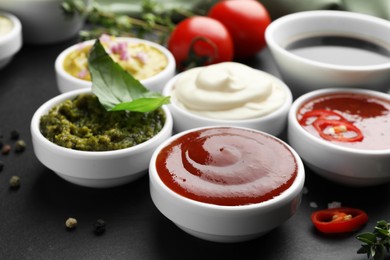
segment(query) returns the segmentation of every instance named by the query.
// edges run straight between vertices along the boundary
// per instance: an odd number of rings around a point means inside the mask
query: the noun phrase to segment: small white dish
[[[266,132],[276,136],[280,134],[284,131],[286,125],[288,112],[293,100],[291,91],[287,85],[279,79],[272,75],[266,72],[250,68],[242,64],[236,63],[232,63],[236,66],[232,69],[238,74],[227,76],[236,79],[236,75],[240,75],[240,70],[245,70],[249,69],[254,71],[261,79],[249,77],[245,79],[251,87],[256,89],[254,93],[245,95],[256,101],[253,97],[258,93],[264,91],[262,82],[269,82],[274,92],[282,93],[283,99],[279,105],[275,108],[263,115],[245,119],[222,119],[218,116],[209,117],[206,115],[195,113],[184,106],[174,95],[175,88],[175,84],[188,74],[190,71],[181,72],[172,78],[165,86],[163,90],[163,95],[167,96],[171,96],[171,102],[168,106],[174,119],[174,132],[180,132],[195,128],[208,126],[219,125],[246,127]],[[216,103],[212,95],[218,95],[219,90],[207,89],[200,89],[199,85],[201,80],[198,77],[187,80],[190,84],[198,85],[195,90],[189,92],[190,96],[194,96],[200,100],[205,91],[204,99],[200,101],[205,103],[205,107]],[[203,110],[200,112],[220,112],[226,115],[234,113],[238,115],[247,115],[250,110],[255,111],[258,109],[248,109],[252,100],[246,103],[240,101],[240,106],[231,106],[236,111],[230,110]],[[223,63],[192,69],[197,71],[198,75],[205,72],[206,76],[210,78],[215,77],[219,77],[212,71],[215,68],[228,63]],[[223,97],[224,91],[217,97],[221,102],[225,102],[229,99]],[[228,95],[234,99],[237,92],[232,91]],[[243,111],[239,110],[241,105],[245,106],[247,110]],[[219,79],[214,81],[210,80],[214,85]],[[266,97],[272,104],[272,98]],[[260,106],[259,111],[264,108]]]
[[[159,133],[150,139],[142,143],[132,147],[118,150],[108,151],[83,151],[66,148],[58,145],[50,141],[43,136],[40,130],[40,120],[42,116],[48,112],[50,108],[68,99],[71,99],[82,93],[88,93],[92,90],[86,89],[81,89],[59,95],[51,99],[38,108],[32,118],[31,125],[31,129],[33,148],[36,156],[40,162],[53,171],[59,176],[69,182],[86,187],[101,188],[107,188],[125,184],[135,180],[146,174],[152,154],[159,144],[171,136],[172,132],[172,118],[168,109],[163,106],[162,108],[166,116],[166,120],[165,124]]]
[[[297,118],[298,112],[303,105],[312,100],[329,95],[349,94],[368,95],[373,100],[377,99],[386,101],[390,103],[390,95],[381,92],[362,89],[334,88],[332,89],[322,89],[309,92],[296,99],[291,107],[288,118],[288,142],[301,157],[305,165],[311,169],[315,173],[327,179],[343,185],[352,186],[370,186],[382,184],[390,182],[390,147],[377,149],[372,148],[364,149],[351,145],[344,145],[333,141],[329,141],[314,135],[303,128]],[[365,135],[371,136],[375,133],[366,127],[360,127],[364,137]],[[390,120],[387,120],[387,129],[382,130],[386,137],[389,133],[389,126]],[[355,126],[359,117],[351,114],[351,116],[345,117],[355,121]],[[377,140],[369,144],[378,143],[385,147],[385,143]],[[365,111],[365,107],[354,106],[361,111]],[[371,127],[376,127],[374,122]],[[373,120],[372,116],[369,120]],[[390,116],[388,112],[386,115]],[[379,133],[378,136],[383,134]]]
[[[77,89],[91,88],[92,84],[91,81],[82,79],[74,76],[67,72],[64,68],[64,62],[68,55],[79,48],[83,48],[87,46],[92,46],[95,40],[83,41],[85,42],[78,43],[69,47],[60,53],[55,62],[55,70],[56,74],[57,86],[60,92],[63,93]],[[174,58],[170,51],[163,46],[153,42],[147,40],[135,38],[123,37],[117,37],[115,41],[124,41],[128,43],[139,43],[151,46],[160,51],[164,55],[167,60],[167,66],[160,72],[151,77],[140,80],[141,83],[147,88],[154,91],[161,92],[163,87],[169,79],[175,75],[176,65]]]
[[[4,33],[5,34],[0,35],[0,69],[6,66],[12,59],[17,52],[21,49],[22,45],[22,26],[18,18],[12,14],[0,11],[0,17],[4,17],[8,24],[9,20],[11,28]]]
[[[12,13],[20,19],[23,27],[23,39],[25,43],[34,44],[51,44],[61,42],[75,37],[83,26],[86,18],[75,14],[73,17],[66,17],[61,8],[62,0],[2,0],[0,3],[0,9]],[[93,1],[87,0],[82,0],[87,6]]]
[[[382,91],[388,91],[390,83],[390,23],[383,19],[363,14],[344,11],[318,11],[299,12],[287,15],[275,20],[267,27],[265,35],[267,44],[275,60],[284,81],[298,96],[313,90],[325,88],[363,88]],[[325,44],[328,38],[319,39],[317,44],[307,45],[307,48],[298,47],[301,54],[288,47],[302,40],[306,40],[314,37],[333,37],[337,39],[345,38],[352,43],[344,42],[338,42],[329,45]],[[302,56],[302,51],[313,50],[317,50],[316,56]],[[372,57],[381,56],[382,60],[369,63],[368,54]],[[349,45],[357,43],[363,41],[362,45]],[[383,56],[378,54],[379,50],[384,52]],[[376,46],[370,49],[363,46]],[[329,49],[316,49],[325,47]]]
[[[164,142],[156,149],[151,159],[149,169],[150,191],[152,200],[159,211],[181,229],[194,237],[215,242],[231,243],[245,241],[259,237],[263,235],[282,224],[295,214],[300,204],[305,175],[303,164],[296,152],[286,144],[275,137],[262,132],[247,128],[214,126],[188,130],[175,135]],[[285,146],[290,153],[282,158],[277,158],[276,153],[270,156],[270,163],[280,165],[283,160],[290,162],[294,161],[296,176],[287,188],[278,195],[264,201],[244,204],[216,204],[195,199],[182,194],[167,185],[159,173],[164,165],[173,165],[181,167],[183,158],[168,162],[165,158],[166,147],[171,153],[180,149],[186,149],[186,160],[191,161],[196,154],[189,155],[190,151],[203,136],[195,141],[188,141],[190,136],[199,131],[212,131],[210,138],[218,131],[226,131],[220,129],[227,129],[235,131],[244,131],[259,134],[271,140],[266,142],[269,146],[264,144],[262,151],[255,149],[260,157],[267,149],[274,141]],[[183,169],[175,169],[173,173],[169,170],[171,175],[178,176],[176,181],[188,183],[189,187],[193,186],[202,191],[206,198],[215,198],[216,194],[224,194],[222,190],[228,190],[226,195],[220,195],[224,198],[237,194],[229,189],[246,189],[239,196],[250,190],[254,186],[261,190],[256,184],[267,182],[263,177],[258,176],[250,181],[245,182],[248,172],[243,172],[234,176],[242,179],[244,181],[233,185],[225,185],[221,182],[201,177],[197,174],[192,174]],[[228,148],[229,144],[222,144],[235,155],[229,158],[237,156],[235,160],[221,166],[212,162],[208,165],[198,162],[191,165],[198,169],[203,169],[213,171],[218,171],[217,178],[226,180],[233,177],[228,167],[236,169],[245,166],[239,162],[248,157],[240,157],[240,148],[232,146]],[[189,142],[179,148],[171,148],[170,144],[183,144],[183,139]],[[210,147],[214,151],[221,151],[221,143],[214,149],[210,146],[204,149],[211,153]],[[248,140],[250,144],[255,143],[253,139]],[[186,170],[191,166],[184,166]],[[221,138],[217,135],[216,140]],[[240,188],[241,185],[248,186]],[[206,173],[214,176],[213,173]],[[211,187],[211,191],[206,191]],[[198,163],[202,166],[197,167]]]

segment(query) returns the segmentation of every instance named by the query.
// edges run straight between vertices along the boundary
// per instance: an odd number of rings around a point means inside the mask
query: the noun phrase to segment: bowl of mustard
[[[163,46],[154,42],[142,39],[126,37],[117,37],[106,35],[102,35],[99,39],[102,44],[113,60],[118,63],[121,67],[142,83],[149,90],[161,92],[163,87],[168,80],[174,76],[175,72],[176,64],[172,54]],[[62,93],[81,88],[91,88],[92,84],[88,66],[88,56],[95,40],[89,40],[72,45],[60,53],[55,62],[56,77],[58,90]]]

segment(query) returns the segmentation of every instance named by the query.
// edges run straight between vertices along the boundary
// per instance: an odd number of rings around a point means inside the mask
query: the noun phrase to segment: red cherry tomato
[[[350,208],[345,208],[335,208],[316,211],[311,214],[311,219],[315,227],[320,231],[324,233],[345,233],[354,231],[358,229],[362,226],[368,221],[368,217],[366,213],[360,209]]]
[[[185,19],[178,24],[172,32],[168,41],[168,48],[174,56],[179,69],[183,69],[222,62],[233,60],[233,43],[230,34],[222,23],[210,17],[196,16]]]
[[[267,27],[271,21],[270,15],[264,6],[256,0],[227,0],[216,3],[209,11],[208,16],[218,20],[225,25],[232,37],[234,45],[234,58],[239,59],[247,58],[254,55],[259,51],[266,46],[265,38],[264,34]]]

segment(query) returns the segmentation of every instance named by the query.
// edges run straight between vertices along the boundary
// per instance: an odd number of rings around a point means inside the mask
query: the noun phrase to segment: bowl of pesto
[[[58,95],[40,106],[33,116],[31,123],[31,130],[34,152],[39,161],[62,178],[72,183],[86,187],[105,188],[122,185],[133,181],[146,174],[151,156],[157,146],[172,135],[172,129],[173,121],[170,113],[167,108],[163,106],[151,112],[146,113],[125,111],[106,111],[90,89],[80,89]]]

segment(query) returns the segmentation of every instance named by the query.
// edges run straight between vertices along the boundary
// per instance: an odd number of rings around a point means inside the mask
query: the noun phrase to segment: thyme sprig
[[[104,33],[116,36],[130,36],[140,38],[145,38],[145,35],[153,35],[158,43],[165,43],[169,35],[175,27],[175,21],[187,17],[194,15],[193,11],[182,8],[164,9],[163,6],[151,0],[142,0],[141,5],[141,11],[139,17],[113,12],[96,2],[92,2],[92,6],[88,6],[81,0],[66,0],[62,2],[61,8],[66,15],[71,17],[77,15],[85,16],[88,24],[90,28],[81,30],[79,34],[82,40],[96,39],[97,38]]]
[[[360,249],[356,252],[359,254],[367,254],[368,258],[372,257],[376,260],[380,260],[384,259],[385,251],[390,252],[390,223],[384,220],[382,220],[377,222],[373,232],[368,232],[360,234],[356,237],[359,241],[363,242]]]

